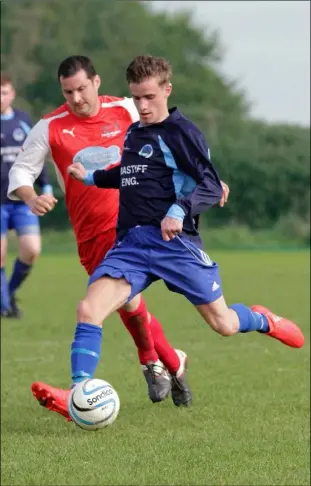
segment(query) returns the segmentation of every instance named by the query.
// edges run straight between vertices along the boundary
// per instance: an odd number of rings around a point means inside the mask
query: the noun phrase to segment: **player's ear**
[[[94,84],[97,90],[98,90],[101,84],[101,79],[99,75],[96,75],[94,79]]]
[[[167,97],[171,94],[172,90],[172,85],[171,83],[167,83],[165,87],[165,90]]]

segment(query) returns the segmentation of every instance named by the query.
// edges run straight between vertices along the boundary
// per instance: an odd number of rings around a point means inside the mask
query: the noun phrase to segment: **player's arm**
[[[177,235],[182,232],[184,217],[190,213],[191,218],[197,218],[199,214],[218,203],[222,203],[223,197],[223,187],[216,171],[211,162],[210,157],[209,150],[203,134],[196,129],[191,134],[191,126],[186,136],[181,132],[170,137],[169,142],[169,146],[172,150],[177,165],[180,170],[191,177],[196,183],[192,192],[186,195],[182,195],[182,188],[176,202],[169,209],[161,224],[161,229],[163,240],[168,241]]]
[[[44,164],[41,172],[38,178],[36,179],[35,184],[37,184],[41,189],[42,194],[54,195],[53,194],[53,188],[49,180],[47,168],[45,164]]]
[[[44,161],[49,151],[48,136],[48,126],[46,120],[40,120],[32,129],[29,133],[22,148],[17,157],[9,173],[9,178],[8,197],[13,200],[20,200],[24,202],[29,206],[33,213],[41,216],[52,209],[57,201],[52,195],[44,195],[38,196],[34,188],[34,183],[42,171],[44,165]]]
[[[108,170],[98,170],[93,173],[93,177],[94,183],[97,187],[102,188],[113,188],[118,189],[120,188],[121,178],[121,166],[120,164]]]
[[[176,164],[181,171],[192,177],[196,183],[195,187],[191,193],[184,196],[181,194],[174,205],[169,210],[168,215],[172,217],[175,215],[181,219],[184,219],[185,215],[190,213],[192,218],[196,216],[219,203],[223,197],[223,189],[222,184],[216,170],[211,161],[209,148],[203,134],[197,130],[189,130],[187,137],[182,134],[173,138],[173,150],[176,155]]]
[[[111,188],[120,189],[120,164],[115,166],[110,169],[104,169],[93,171],[87,171],[81,163],[74,163],[67,168],[68,173],[75,179],[82,182],[86,185],[94,185],[100,188]]]

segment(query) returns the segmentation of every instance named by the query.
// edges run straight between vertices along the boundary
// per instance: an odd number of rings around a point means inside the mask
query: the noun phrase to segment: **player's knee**
[[[33,264],[39,256],[41,252],[41,248],[40,247],[36,247],[29,250],[28,257],[30,264]]]
[[[22,235],[19,240],[19,258],[24,262],[30,265],[34,264],[41,252],[41,238],[36,235],[31,236],[29,235]]]
[[[140,308],[146,308],[143,304],[143,302],[141,294],[137,294],[133,299],[122,306],[122,311],[124,311],[128,313],[132,313],[136,311]],[[126,291],[126,297],[127,295],[127,288],[124,288],[125,293]]]
[[[227,337],[231,336],[235,334],[236,334],[236,330],[234,326],[229,317],[230,316],[223,316],[213,319],[212,323],[210,324],[213,330],[222,336]]]
[[[92,307],[86,297],[79,302],[77,309],[77,318],[79,322],[93,323],[94,319],[94,313]]]
[[[224,325],[220,325],[218,328],[214,329],[217,333],[224,337],[228,337],[233,335],[237,333],[236,332],[232,327],[233,326]]]

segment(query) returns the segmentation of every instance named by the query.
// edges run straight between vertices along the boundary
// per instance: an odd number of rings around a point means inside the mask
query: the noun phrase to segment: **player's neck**
[[[1,115],[4,116],[8,116],[13,114],[13,110],[12,106],[10,106],[5,109],[7,110],[1,111]]]
[[[73,112],[74,115],[81,119],[93,118],[93,117],[97,116],[100,110],[100,99],[98,98],[95,105],[94,106],[90,111],[84,114],[78,114],[77,112]]]
[[[170,114],[168,110],[168,109],[160,115],[159,116],[156,120],[151,123],[144,123],[144,122],[140,120],[140,125],[143,126],[151,125],[163,122],[166,118],[168,118]]]
[[[94,108],[89,115],[90,117],[94,117],[95,116],[99,113],[100,109],[100,100],[101,99],[97,98],[96,105],[95,104]]]

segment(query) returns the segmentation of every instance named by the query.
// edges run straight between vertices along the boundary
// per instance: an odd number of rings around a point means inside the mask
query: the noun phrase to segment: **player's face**
[[[100,78],[97,74],[94,78],[88,78],[86,71],[82,69],[75,74],[75,75],[65,78],[61,76],[60,81],[62,92],[72,112],[80,117],[87,117],[96,115],[99,110],[99,103],[98,90],[100,86]]]
[[[15,91],[13,87],[10,83],[8,83],[2,86],[1,87],[1,114],[4,114],[10,109],[15,97]]]
[[[139,113],[141,125],[147,125],[163,121],[168,115],[168,98],[172,89],[171,83],[159,84],[159,78],[155,77],[145,78],[145,80],[138,84],[134,83],[130,83],[129,87],[132,94],[135,105]]]

